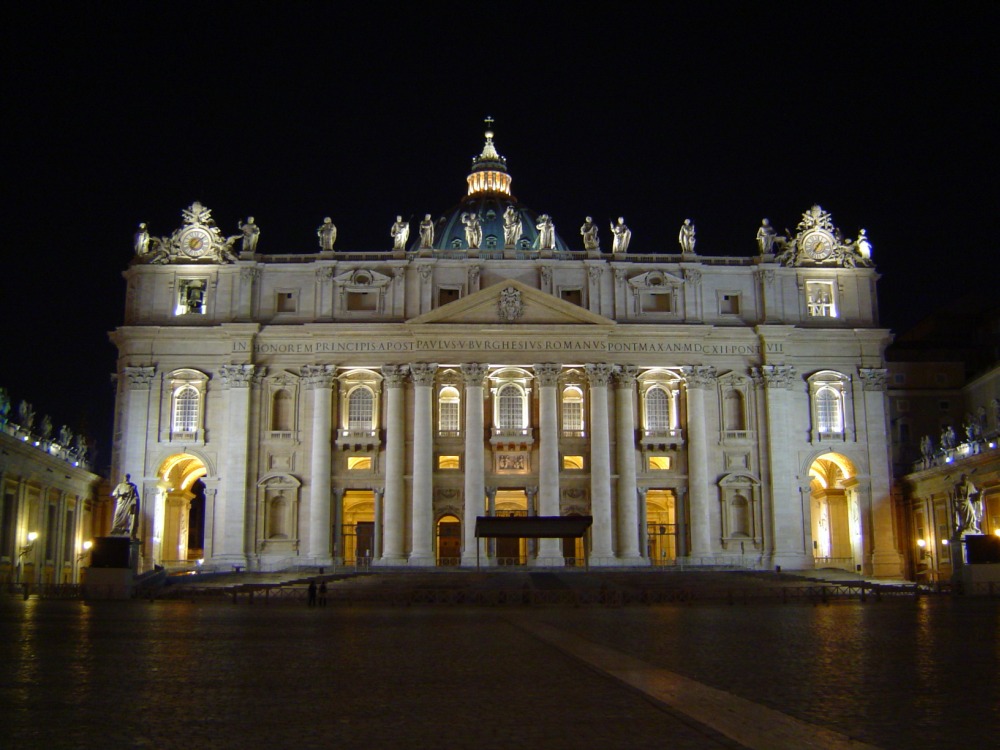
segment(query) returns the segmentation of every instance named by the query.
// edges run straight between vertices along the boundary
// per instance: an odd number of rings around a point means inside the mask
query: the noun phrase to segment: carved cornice
[[[464,382],[467,387],[482,387],[484,379],[488,372],[488,365],[479,363],[467,363],[460,366]]]
[[[249,388],[252,379],[254,375],[254,365],[250,364],[245,364],[241,365],[223,365],[220,369],[220,373],[224,388]]]
[[[381,370],[386,386],[391,388],[400,387],[404,384],[407,373],[407,367],[404,365],[400,366],[392,365],[383,365]]]
[[[336,378],[336,365],[305,365],[300,368],[300,373],[308,389],[318,388],[331,388]]]
[[[155,373],[155,367],[125,367],[122,373],[126,379],[129,390],[149,390]]]
[[[413,363],[409,365],[409,372],[414,385],[419,386],[429,386],[433,385],[436,371],[439,366],[435,363]]]
[[[638,373],[638,367],[629,365],[615,366],[614,375],[615,380],[618,388],[632,389],[636,384]]]
[[[688,389],[702,389],[715,387],[717,380],[717,371],[715,367],[709,366],[686,366],[681,368]]]
[[[588,364],[584,366],[591,387],[606,387],[614,372],[614,366],[606,363],[599,363],[595,364]]]
[[[538,364],[533,365],[533,370],[539,382],[540,387],[547,387],[556,386],[562,370],[561,365],[550,363]]]
[[[887,379],[888,373],[887,369],[881,368],[859,368],[858,372],[863,384],[863,391],[885,391],[887,388]]]
[[[763,384],[768,388],[779,389],[791,389],[795,384],[796,367],[787,365],[763,365],[756,368],[751,368],[751,375],[756,383]]]

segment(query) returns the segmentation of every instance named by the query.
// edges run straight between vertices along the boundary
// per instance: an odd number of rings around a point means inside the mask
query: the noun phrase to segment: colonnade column
[[[412,546],[409,558],[409,565],[433,566],[435,562],[433,552],[433,428],[432,414],[434,377],[438,364],[413,363],[409,368],[414,387],[413,483],[412,488]]]
[[[593,364],[585,366],[589,382],[590,414],[590,437],[591,511],[593,522],[591,538],[590,565],[596,566],[613,564],[614,551],[612,541],[610,445],[608,407],[608,382],[614,369],[611,364]]]
[[[300,371],[305,381],[305,388],[313,390],[309,519],[309,553],[316,565],[325,565],[332,563],[330,518],[331,512],[332,437],[331,431],[332,407],[332,387],[336,374],[336,367],[332,365],[305,365]]]
[[[251,364],[223,365],[220,370],[224,389],[228,392],[227,419],[222,457],[223,469],[221,473],[223,484],[220,502],[216,504],[217,519],[214,528],[215,535],[213,553],[213,560],[238,565],[246,565],[245,526],[247,498],[250,386],[255,375],[255,367]],[[264,371],[260,369],[256,374],[261,376]]]
[[[346,491],[342,488],[337,488],[332,491],[333,507],[332,511],[333,515],[333,536],[331,552],[334,564],[343,564],[344,560],[343,539],[343,498]]]
[[[633,396],[638,370],[635,366],[620,366],[615,369],[616,391],[616,444],[618,477],[617,488],[618,518],[618,565],[640,565],[645,562],[639,553],[638,502],[636,479],[634,405]]]
[[[405,417],[403,388],[407,370],[406,366],[384,365],[381,370],[384,379],[387,407],[386,427],[385,478],[382,525],[383,535],[381,555],[376,564],[381,565],[399,565],[405,561],[404,549],[405,531],[405,489],[404,482],[405,460]]]
[[[461,365],[465,386],[464,398],[465,402],[464,502],[462,565],[477,565],[477,540],[475,536],[475,526],[476,518],[482,511],[485,494],[485,467],[483,402],[483,382],[488,370],[488,364],[470,363]]]
[[[773,539],[772,563],[794,569],[800,569],[813,564],[806,559],[813,553],[805,547],[804,525],[808,522],[809,505],[804,506],[796,478],[798,473],[792,459],[795,454],[788,442],[790,417],[789,413],[788,392],[792,387],[796,372],[794,366],[778,365],[761,365],[753,374],[765,387],[766,416],[767,420],[769,485],[772,514],[772,523],[769,531]]]
[[[539,515],[544,516],[560,516],[559,480],[559,440],[557,406],[558,402],[557,386],[562,367],[557,364],[537,364],[532,366],[539,385]],[[541,538],[539,542],[538,553],[535,563],[541,566],[561,566],[565,564],[560,540],[556,538]]]
[[[880,577],[899,577],[902,573],[903,559],[894,541],[891,489],[889,447],[890,443],[886,421],[885,394],[887,383],[887,370],[861,368],[858,373],[863,385],[864,427],[867,438],[870,487],[871,529],[870,540],[864,539],[865,547],[871,549],[871,574]],[[865,516],[864,503],[860,501],[863,529]],[[858,500],[864,501],[863,491]]]
[[[709,499],[709,475],[708,470],[707,419],[704,400],[704,392],[716,384],[716,369],[710,366],[694,366],[681,368],[685,378],[688,415],[686,437],[688,448],[688,494],[690,517],[690,558],[703,558],[712,556]]]

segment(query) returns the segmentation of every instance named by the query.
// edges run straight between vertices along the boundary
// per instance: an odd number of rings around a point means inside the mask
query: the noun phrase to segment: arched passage
[[[672,490],[650,488],[646,493],[647,556],[652,565],[669,565],[674,563],[677,555],[676,530],[676,499]]]
[[[205,484],[201,481],[207,474],[206,465],[197,457],[186,452],[168,457],[163,461],[157,472],[159,492],[153,507],[153,555],[155,563],[168,567],[184,567],[191,561],[202,559],[204,555],[206,504]]]
[[[856,470],[852,462],[841,454],[827,453],[816,458],[810,466],[810,486],[811,526],[815,567],[832,567],[854,571],[862,562],[863,551],[861,518],[859,501],[855,487]]]
[[[461,546],[462,542],[460,518],[450,514],[441,517],[437,524],[437,564],[441,566],[450,566],[459,565],[461,560]]]
[[[364,565],[370,564],[376,552],[375,505],[374,491],[350,489],[344,492],[342,507],[343,560],[345,564]]]

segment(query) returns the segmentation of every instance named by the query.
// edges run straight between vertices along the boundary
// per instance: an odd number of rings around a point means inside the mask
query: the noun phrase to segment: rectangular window
[[[810,317],[837,317],[834,293],[834,286],[832,281],[806,281],[807,309]]]
[[[206,314],[206,303],[207,283],[206,279],[188,279],[179,279],[177,283],[177,296],[175,306],[175,315],[200,314]]]
[[[671,457],[667,456],[649,456],[647,466],[648,470],[652,471],[667,470],[671,469]]]
[[[460,457],[456,455],[438,455],[438,470],[456,470],[460,469]]]
[[[373,312],[377,310],[377,306],[378,296],[376,292],[347,292],[347,311],[356,311]]]
[[[582,306],[582,289],[562,289],[560,292],[561,299],[565,301],[578,306]]]
[[[448,433],[458,433],[460,430],[460,403],[457,401],[442,401],[439,405],[439,428],[441,432]]]
[[[583,403],[579,400],[568,401],[564,398],[562,405],[563,429],[564,433],[573,433],[577,434],[583,432]]]
[[[275,308],[277,313],[289,313],[297,311],[297,292],[281,291],[276,294],[276,303]]]
[[[670,313],[672,308],[671,301],[671,295],[666,293],[641,292],[640,295],[640,308],[642,313]]]
[[[368,456],[352,456],[348,458],[348,471],[370,471],[372,467],[372,459]]]
[[[456,288],[447,288],[443,287],[438,289],[438,307],[442,306],[458,300],[461,296],[460,289]]]
[[[720,295],[720,313],[738,315],[740,312],[740,295],[736,293],[726,293]]]
[[[565,455],[563,458],[563,470],[583,470],[584,466],[584,461],[583,456],[575,455]]]

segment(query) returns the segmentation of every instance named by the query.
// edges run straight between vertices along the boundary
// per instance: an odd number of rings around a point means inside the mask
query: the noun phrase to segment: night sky
[[[115,351],[106,337],[123,319],[125,270],[137,222],[146,221],[153,236],[167,236],[181,224],[181,209],[200,199],[227,236],[250,214],[261,228],[260,253],[316,252],[316,228],[327,214],[337,223],[339,250],[388,250],[394,216],[440,215],[463,197],[470,159],[482,149],[483,117],[494,116],[497,148],[507,158],[515,195],[527,206],[552,215],[558,232],[576,249],[584,215],[600,220],[603,245],[609,244],[607,221],[622,214],[632,230],[634,252],[676,252],[677,227],[689,216],[695,223],[702,255],[754,255],[756,230],[765,215],[782,234],[815,202],[824,206],[847,238],[866,227],[880,274],[881,322],[898,333],[950,298],[995,288],[998,202],[998,3],[689,4],[684,10],[615,3],[608,12],[581,11],[581,3],[426,3],[404,11],[385,3],[243,3],[17,3],[3,11],[4,228],[0,381],[12,397],[96,438],[99,469],[109,464]]]

